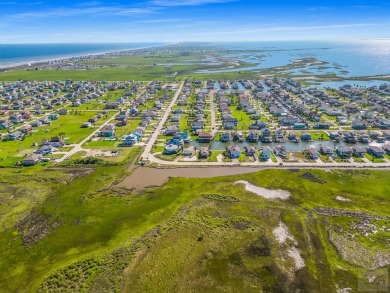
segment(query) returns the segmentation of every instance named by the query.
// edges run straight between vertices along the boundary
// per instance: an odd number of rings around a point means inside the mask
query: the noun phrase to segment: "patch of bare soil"
[[[322,184],[326,183],[326,181],[318,178],[313,175],[313,174],[309,172],[307,172],[303,173],[303,174],[298,177],[300,177],[304,179],[311,180],[309,181],[315,182],[321,184]]]
[[[56,220],[44,215],[40,213],[36,210],[32,210],[29,215],[28,215],[23,219],[16,224],[16,229],[17,227],[18,232],[22,239],[23,245],[28,246],[32,244],[37,242],[45,237],[53,231],[57,227],[60,225],[60,222]]]

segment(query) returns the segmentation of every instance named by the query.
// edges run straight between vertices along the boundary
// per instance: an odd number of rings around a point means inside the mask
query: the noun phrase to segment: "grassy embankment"
[[[143,292],[234,291],[257,292],[261,290],[273,292],[292,292],[300,288],[304,292],[335,292],[336,287],[357,289],[358,280],[367,269],[365,254],[375,258],[376,251],[386,254],[388,233],[380,227],[377,233],[365,237],[353,226],[362,219],[352,217],[322,215],[314,209],[318,206],[361,212],[380,217],[389,216],[390,202],[389,172],[383,171],[309,171],[293,172],[281,170],[270,170],[248,175],[240,175],[223,178],[197,179],[172,178],[163,188],[152,188],[140,194],[110,186],[125,175],[122,166],[95,167],[92,173],[82,168],[77,172],[86,172],[82,176],[73,169],[69,170],[56,169],[31,173],[31,169],[2,169],[2,187],[6,188],[8,196],[4,198],[2,224],[0,235],[2,248],[0,255],[1,282],[3,290],[26,292],[33,291],[40,287],[42,292],[106,291]],[[235,180],[247,180],[254,184],[273,189],[285,189],[293,194],[286,202],[264,199],[244,190],[243,185],[234,185]],[[281,221],[285,223],[296,242],[277,243],[272,231]],[[306,267],[297,270],[285,251],[292,245],[298,248]],[[371,220],[371,224],[381,227],[388,224],[383,220]],[[336,200],[336,196],[347,198],[349,202]],[[201,194],[219,194],[210,197]],[[356,234],[351,239],[348,233]],[[360,261],[363,267],[356,266]],[[340,246],[345,241],[348,245]]]

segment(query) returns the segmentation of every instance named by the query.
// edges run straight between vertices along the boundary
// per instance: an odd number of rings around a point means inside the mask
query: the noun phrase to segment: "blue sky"
[[[70,0],[66,1],[28,1],[22,0],[14,1],[0,0],[0,42],[5,43],[83,42],[156,42],[203,41],[246,41],[269,40],[339,40],[384,39],[390,38],[390,0],[359,0],[355,1],[345,0],[312,1],[292,0],[288,1],[208,0],[166,0],[100,1],[86,2]]]

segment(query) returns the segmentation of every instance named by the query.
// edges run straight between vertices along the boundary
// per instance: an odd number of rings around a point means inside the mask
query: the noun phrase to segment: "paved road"
[[[217,131],[216,127],[215,110],[214,101],[214,97],[215,91],[210,91],[209,95],[210,99],[211,123],[211,133],[213,136],[215,135]]]
[[[100,126],[94,131],[86,138],[82,141],[74,146],[73,149],[68,152],[61,158],[56,160],[57,163],[60,163],[67,159],[79,151],[83,150],[82,149],[82,145],[89,141],[92,138],[104,127],[112,121],[117,117],[118,113],[114,115]]]
[[[283,166],[279,166],[278,163],[273,163],[272,161],[264,162],[259,161],[253,162],[245,162],[241,163],[231,162],[185,162],[165,161],[155,157],[153,154],[149,154],[148,161],[162,165],[172,166],[193,167],[227,167],[238,166],[243,167],[266,168],[310,168],[331,169],[338,168],[343,169],[348,168],[355,169],[353,168],[376,169],[390,169],[390,163],[354,163],[323,163],[325,162],[317,163],[283,163]]]
[[[76,153],[83,150],[82,145],[89,141],[91,139],[98,134],[98,132],[108,124],[113,121],[117,117],[118,113],[118,112],[111,117],[111,118],[106,121],[94,131],[86,138],[82,141],[79,143],[74,145],[73,149],[68,152],[61,158],[56,160],[57,163],[60,163],[67,159]],[[142,95],[146,92],[146,85],[143,91],[139,93],[136,98],[140,97]]]
[[[151,154],[152,148],[163,127],[171,112],[172,108],[175,104],[182,90],[184,83],[184,81],[182,81],[178,89],[174,95],[171,102],[165,112],[154,132],[147,143],[145,147],[144,151],[141,156],[143,158],[147,158],[152,155]]]

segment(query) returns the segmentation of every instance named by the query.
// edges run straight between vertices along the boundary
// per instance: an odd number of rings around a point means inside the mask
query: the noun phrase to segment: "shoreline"
[[[26,66],[31,67],[37,64],[44,64],[59,61],[65,62],[70,60],[74,58],[84,58],[104,56],[110,56],[110,54],[113,54],[129,52],[140,50],[155,48],[169,46],[178,43],[168,43],[164,44],[158,45],[124,49],[104,51],[100,52],[88,53],[78,53],[66,56],[61,56],[50,58],[39,59],[39,60],[24,61],[8,64],[2,65],[0,62],[0,70],[15,69],[19,67]]]

